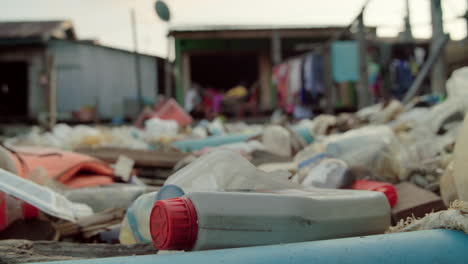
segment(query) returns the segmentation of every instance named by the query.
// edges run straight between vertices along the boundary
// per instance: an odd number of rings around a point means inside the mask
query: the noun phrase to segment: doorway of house
[[[27,75],[28,66],[26,62],[0,62],[0,119],[6,119],[23,118],[27,116],[28,112],[28,73]]]

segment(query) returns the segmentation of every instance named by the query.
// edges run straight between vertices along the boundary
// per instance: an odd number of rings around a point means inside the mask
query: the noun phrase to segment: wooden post
[[[333,114],[335,109],[336,103],[335,89],[332,76],[332,64],[331,51],[331,47],[332,46],[328,45],[323,49],[323,56],[324,70],[323,74],[324,74],[323,78],[324,78],[325,89],[326,107],[325,112],[328,114]]]
[[[445,46],[449,39],[449,35],[444,35],[436,40],[433,51],[432,51],[413,82],[410,88],[405,96],[403,100],[404,104],[409,103],[413,96],[415,96],[420,88],[430,69],[440,56],[442,56]]]
[[[466,33],[465,40],[468,40],[468,0],[466,2],[466,10],[464,16],[466,24]]]
[[[259,53],[258,58],[259,80],[260,89],[258,91],[261,96],[259,97],[260,109],[263,110],[270,110],[272,102],[272,94],[270,90],[270,86],[271,78],[270,74],[271,68],[271,64],[268,55],[269,54]]]
[[[364,8],[358,17],[358,31],[359,53],[359,60],[360,68],[359,66],[360,74],[359,82],[358,101],[358,108],[360,109],[368,105],[369,103],[368,77],[367,62],[367,51],[366,34],[365,30],[363,14]]]
[[[47,129],[50,131],[54,128],[57,122],[57,102],[56,98],[57,88],[57,77],[55,61],[53,56],[49,55],[47,58],[48,61],[47,66],[49,82],[48,97],[48,108],[49,116],[48,120]]]
[[[187,90],[190,89],[191,85],[191,71],[190,54],[186,52],[185,51],[182,55],[182,101],[178,103],[180,103],[183,107],[184,105],[184,100]]]
[[[406,15],[404,20],[405,26],[405,30],[403,33],[403,39],[405,42],[409,42],[413,41],[413,37],[412,32],[410,20],[410,13],[409,0],[407,0],[405,1],[406,7]]]
[[[131,14],[132,34],[134,47],[135,69],[135,75],[137,94],[137,98],[140,112],[141,111],[143,110],[143,105],[141,77],[141,73],[140,56],[138,53],[138,36],[136,20],[135,10],[133,7],[130,12]]]
[[[172,41],[170,36],[168,36],[167,41],[167,58],[164,65],[165,65],[165,81],[164,94],[166,98],[168,98],[172,97],[172,72],[170,60],[171,48]]]
[[[274,31],[272,32],[271,41],[271,53],[273,64],[276,65],[282,62],[282,54],[281,39],[280,35],[278,31]]]
[[[431,0],[431,6],[432,28],[432,38],[431,45],[430,54],[436,53],[436,42],[444,36],[443,22],[442,11],[441,0]],[[431,81],[431,89],[433,93],[442,94],[445,92],[446,70],[445,61],[445,57],[442,53],[438,58],[432,68]]]

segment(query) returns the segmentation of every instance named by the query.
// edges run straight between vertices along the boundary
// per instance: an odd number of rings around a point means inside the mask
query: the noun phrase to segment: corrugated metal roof
[[[316,29],[340,29],[346,27],[342,25],[249,25],[245,24],[233,25],[228,24],[224,25],[218,25],[174,25],[170,27],[169,32],[184,32],[207,31],[234,31],[265,30],[293,30]]]
[[[4,22],[0,22],[0,39],[25,39],[38,38],[46,40],[51,38],[62,39],[70,39],[72,40],[77,39],[73,26],[73,24],[69,21],[8,21]]]

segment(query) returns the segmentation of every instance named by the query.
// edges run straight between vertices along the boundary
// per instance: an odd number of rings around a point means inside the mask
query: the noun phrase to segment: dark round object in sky
[[[157,0],[155,6],[156,12],[160,19],[161,19],[164,21],[169,21],[170,19],[170,11],[168,6],[167,5],[167,4],[160,0]]]

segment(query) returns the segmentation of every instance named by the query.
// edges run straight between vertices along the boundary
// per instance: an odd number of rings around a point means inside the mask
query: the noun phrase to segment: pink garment
[[[217,95],[213,95],[212,101],[213,107],[213,109],[214,113],[218,114],[220,112],[221,108],[221,104],[223,99],[223,95],[221,94]]]

